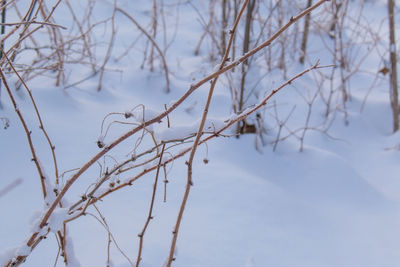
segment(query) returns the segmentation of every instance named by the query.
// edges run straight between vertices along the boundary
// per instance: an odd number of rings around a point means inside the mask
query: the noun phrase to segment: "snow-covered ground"
[[[340,113],[327,131],[328,135],[316,130],[306,132],[302,153],[299,140],[293,137],[280,141],[273,152],[273,144],[255,147],[256,136],[250,134],[237,138],[217,137],[199,147],[194,164],[194,182],[180,229],[174,266],[181,267],[211,266],[254,267],[274,266],[279,267],[357,267],[398,266],[400,259],[400,176],[399,153],[400,133],[391,134],[391,113],[387,88],[382,85],[372,90],[361,113],[367,89],[361,77],[353,79],[352,100],[347,103],[348,125]],[[52,80],[44,77],[31,80],[29,84],[42,115],[45,126],[55,145],[61,173],[79,167],[100,150],[96,144],[100,135],[102,119],[110,112],[125,112],[143,103],[148,115],[161,112],[188,89],[192,82],[211,72],[213,64],[207,61],[207,47],[198,57],[193,54],[201,29],[194,18],[197,14],[192,8],[182,5],[176,37],[167,54],[171,72],[171,93],[165,93],[164,75],[160,66],[153,72],[140,68],[142,50],[135,50],[122,61],[108,63],[122,73],[105,72],[102,92],[96,92],[97,80],[66,89],[53,86]],[[5,264],[12,248],[21,246],[32,231],[31,227],[44,208],[39,180],[22,127],[4,90],[2,90],[0,116],[10,119],[10,128],[0,131],[0,190],[17,180],[22,182],[0,198],[0,264]],[[138,235],[146,221],[154,179],[154,171],[133,182],[133,186],[124,188],[106,197],[96,205],[105,217],[109,228],[118,246],[131,261],[135,264],[139,242]],[[167,259],[174,226],[186,183],[186,155],[168,166],[167,202],[163,202],[163,176],[159,181],[153,216],[145,236],[141,267],[162,266]],[[106,266],[108,233],[92,214],[98,216],[95,209],[89,208],[89,214],[68,224],[68,235],[77,261],[83,267]],[[273,97],[282,107],[280,116],[284,119],[294,104],[296,108],[288,122],[295,129],[304,125],[308,106],[298,92],[310,90],[305,84],[312,82],[314,76],[310,72]],[[208,91],[206,84],[193,94],[170,118],[174,136],[190,129],[199,121]],[[54,176],[50,151],[42,136],[31,105],[25,93],[19,90],[17,100],[31,130],[41,162],[49,178]],[[41,242],[28,258],[24,266],[53,266],[58,248],[55,237],[50,233],[47,239]],[[231,116],[231,97],[225,81],[221,81],[217,86],[210,110],[210,117],[223,120]],[[98,177],[100,168],[95,164],[71,189],[66,196],[66,203],[74,203]],[[129,44],[127,35],[133,26],[126,21],[118,26],[118,31],[123,33],[113,50],[122,51]],[[131,137],[109,155],[121,159],[134,148],[136,139]],[[116,267],[132,266],[120,252],[113,241],[111,245],[111,260]],[[133,126],[117,124],[103,141],[108,142]],[[281,77],[273,75],[263,82],[266,93],[281,83]],[[323,117],[325,106],[320,100],[313,104],[313,119],[317,121]],[[153,127],[157,137],[169,136],[164,122]],[[265,135],[273,141],[278,129],[272,128]],[[266,116],[266,125],[275,123],[273,116]],[[290,73],[301,70],[301,66],[292,66]],[[133,13],[139,17],[144,14],[132,8]],[[133,176],[121,174],[121,181]],[[265,110],[266,114],[273,114],[272,108]],[[62,181],[71,177],[68,171]],[[112,166],[110,157],[104,161]],[[150,5],[140,9],[150,10]],[[60,259],[57,266],[64,265]],[[383,3],[380,7],[385,12]]]

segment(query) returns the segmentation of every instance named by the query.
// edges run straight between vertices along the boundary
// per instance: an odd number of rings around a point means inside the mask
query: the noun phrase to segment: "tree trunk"
[[[243,45],[243,54],[245,54],[249,51],[250,45],[250,35],[252,26],[253,16],[253,11],[255,6],[256,0],[251,0],[248,5],[247,8],[247,12],[245,26]],[[248,60],[245,60],[242,65],[242,72],[239,97],[238,110],[240,113],[243,109],[244,105],[244,99],[245,83],[247,72],[249,67],[249,63]],[[244,133],[244,127],[246,124],[245,120],[243,121],[238,122],[237,129],[236,131],[238,135],[237,136]]]
[[[307,43],[309,31],[310,17],[311,15],[309,14],[311,13],[307,14],[305,18],[303,35],[302,39],[301,48],[301,55],[299,61],[302,64],[304,64],[306,53]],[[312,3],[312,0],[308,0],[307,4],[307,8],[311,7]]]
[[[390,53],[390,69],[391,67],[390,76],[390,94],[391,104],[393,116],[393,132],[396,132],[399,128],[399,113],[398,96],[397,73],[397,66],[396,47],[395,34],[394,11],[394,7],[395,5],[394,0],[388,0],[389,25],[389,29],[390,47],[389,45]]]
[[[227,12],[227,4],[228,4],[227,0],[223,0],[221,4],[222,4],[222,19],[221,38],[221,50],[220,54],[223,56],[225,54],[226,44],[226,32],[228,23],[227,22],[228,17]]]

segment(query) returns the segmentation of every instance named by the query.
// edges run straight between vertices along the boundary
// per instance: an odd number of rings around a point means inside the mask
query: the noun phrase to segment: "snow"
[[[197,130],[200,124],[196,123],[191,125],[176,126],[172,128],[167,128],[161,131],[157,132],[158,139],[163,141],[174,140],[182,140],[185,138],[197,133]]]
[[[165,142],[173,140],[182,140],[182,141],[186,138],[197,134],[198,129],[201,121],[196,121],[195,123],[184,125],[175,126],[170,128],[163,129],[156,132],[156,135],[158,139]],[[227,124],[220,118],[208,118],[205,124],[203,132],[213,133],[223,128]]]
[[[265,118],[265,146],[260,146],[259,135],[250,134],[235,138],[235,125],[223,133],[231,138],[213,138],[198,148],[193,167],[193,187],[184,213],[175,254],[174,267],[220,266],[247,267],[275,266],[282,267],[355,267],[398,266],[400,259],[400,164],[400,133],[391,134],[391,114],[387,83],[378,82],[364,103],[369,84],[365,76],[359,75],[352,80],[351,101],[347,103],[345,116],[340,105],[331,107],[332,113],[325,119],[326,104],[318,98],[312,106],[312,114],[304,141],[304,150],[300,152],[300,138],[308,110],[307,99],[313,95],[316,74],[311,72],[279,92],[264,109],[258,110]],[[169,107],[189,89],[193,77],[198,79],[212,72],[214,63],[207,62],[207,44],[198,57],[193,55],[200,29],[195,19],[196,12],[182,4],[176,39],[166,53],[171,74],[171,93],[164,93],[164,72],[156,66],[154,72],[139,68],[142,50],[134,51],[128,58],[117,63],[110,59],[110,67],[119,67],[121,74],[105,71],[103,90],[97,93],[96,79],[69,89],[54,87],[51,78],[41,77],[28,81],[54,144],[61,173],[59,191],[78,169],[102,149],[96,145],[97,140],[108,144],[116,137],[164,112],[164,103]],[[90,191],[104,173],[118,162],[147,150],[154,141],[148,133],[142,140],[140,135],[129,138],[90,168],[71,188],[62,203],[62,208],[57,207],[42,230],[39,225],[48,207],[55,199],[52,157],[48,145],[43,139],[27,97],[20,90],[17,100],[29,124],[42,169],[46,169],[46,186],[49,190],[48,197],[43,201],[39,179],[21,126],[5,93],[2,89],[0,116],[9,119],[10,127],[0,130],[0,159],[1,165],[0,194],[0,267],[17,255],[29,255],[24,266],[52,266],[58,251],[55,233],[62,229],[64,220],[71,218],[69,207]],[[66,247],[68,266],[106,266],[107,260],[108,228],[118,243],[111,242],[109,265],[117,267],[131,266],[123,254],[135,263],[139,241],[137,234],[142,230],[148,214],[156,172],[151,172],[127,186],[114,192],[95,204],[101,214],[93,207],[89,207],[85,215],[67,224]],[[167,260],[172,233],[186,184],[187,170],[186,155],[167,165],[160,172],[152,219],[145,235],[141,267],[163,266]],[[183,140],[197,133],[208,89],[204,86],[194,92],[182,106],[167,117],[148,128],[158,142],[165,141],[170,145],[172,140]],[[204,130],[204,136],[210,135],[253,108],[256,103],[284,81],[276,69],[258,84],[264,91],[250,100],[241,113],[234,114],[227,80],[221,77],[217,85]],[[129,165],[150,161],[133,171],[115,174],[94,193],[94,199],[110,190],[109,183],[122,184],[128,182],[139,173],[157,165],[159,161],[148,154]],[[150,1],[142,1],[143,5],[124,3],[147,26],[147,11],[151,9]],[[127,37],[132,25],[119,24],[121,43],[113,50],[124,51],[131,41]],[[191,147],[192,142],[182,143],[168,150],[163,156],[162,164]],[[104,117],[113,111],[119,114],[108,117],[105,124],[117,120],[132,123],[113,125],[105,137],[100,128]],[[25,241],[35,232],[47,237],[31,252]],[[310,51],[314,51],[323,64],[329,64],[318,40],[311,41]],[[380,65],[381,59],[372,55],[365,64],[371,69]],[[301,71],[303,66],[288,67],[288,77]],[[71,71],[71,81],[79,80],[80,68]],[[284,121],[290,115],[280,133],[275,121]],[[283,140],[271,151],[279,132]],[[383,2],[376,13],[387,14]],[[329,130],[319,126],[323,120],[328,120]],[[168,179],[166,194],[164,203],[164,179]],[[238,54],[235,63],[240,64],[244,57]],[[104,3],[102,11],[106,13],[110,6]],[[257,73],[251,73],[253,80],[258,79]],[[101,224],[103,215],[108,227]],[[60,257],[57,266],[65,265]]]
[[[1,266],[5,266],[9,261],[10,260],[14,260],[16,255],[26,256],[30,254],[31,250],[27,245],[21,245],[20,247],[10,248],[7,249],[1,252],[0,253],[0,262]]]
[[[67,235],[66,238],[66,252],[68,256],[68,262],[67,266],[72,267],[80,267],[81,265],[76,257],[74,249],[73,241],[70,236]]]
[[[26,256],[30,254],[31,250],[32,249],[28,246],[26,245],[22,245],[24,246],[19,247],[15,254],[18,255]]]
[[[51,216],[48,221],[48,226],[51,232],[56,233],[61,230],[63,229],[63,224],[66,219],[68,219],[68,208],[56,208]]]

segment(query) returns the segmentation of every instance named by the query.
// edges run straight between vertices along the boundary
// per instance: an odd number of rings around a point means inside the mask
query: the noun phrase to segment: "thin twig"
[[[136,267],[139,267],[140,262],[142,258],[141,258],[143,247],[143,239],[146,231],[151,219],[153,219],[153,210],[158,181],[160,169],[164,152],[165,146],[165,142],[162,147],[161,152],[159,156],[159,161],[157,167],[155,178],[153,186],[152,196],[148,214],[145,224],[140,234],[138,235],[139,239],[139,246],[137,259],[136,263]]]
[[[32,161],[35,163],[37,170],[39,174],[42,190],[43,197],[46,198],[47,194],[47,191],[44,179],[48,179],[45,175],[41,165],[40,165],[38,157],[35,150],[33,142],[31,136],[32,132],[29,130],[25,120],[20,110],[19,109],[14,97],[10,89],[7,81],[1,68],[0,69],[0,77],[9,96],[14,107],[14,109],[18,116],[24,129],[32,156]],[[2,55],[5,56],[5,54]]]
[[[37,24],[45,26],[49,26],[56,27],[66,30],[67,29],[66,27],[61,25],[48,22],[32,21],[26,21],[24,22],[6,23],[0,23],[0,26],[13,26],[20,25],[33,24]]]
[[[154,47],[158,52],[161,58],[163,64],[164,72],[165,70],[166,87],[166,91],[169,92],[170,92],[170,87],[169,72],[165,57],[162,51],[159,47],[155,41],[147,31],[130,15],[125,11],[119,8],[117,8],[115,9],[125,15],[128,19],[132,21],[139,30],[147,37]]]
[[[42,131],[44,135],[52,153],[52,156],[54,165],[56,184],[58,185],[59,183],[59,179],[58,181],[59,176],[58,171],[58,166],[55,151],[55,147],[52,142],[44,126],[40,113],[35,100],[30,89],[29,88],[18,72],[13,65],[13,64],[8,57],[6,53],[4,53],[4,56],[15,74],[16,74],[19,80],[22,84],[27,92],[29,96],[35,111],[37,118],[39,122],[39,127]]]
[[[111,30],[110,41],[109,39],[107,50],[102,64],[99,71],[100,72],[99,77],[98,85],[97,87],[97,91],[101,91],[105,67],[111,56],[111,54],[114,44],[116,33],[115,24],[116,4],[116,0],[114,0],[113,6],[113,10],[111,18]]]
[[[129,262],[131,266],[134,266],[133,262],[130,259],[123,250],[119,247],[118,243],[114,237],[104,217],[99,209],[96,205],[93,205],[99,215],[101,219],[101,220],[97,218],[98,217],[90,213],[87,213],[87,214],[92,216],[93,217],[105,228],[107,232],[109,237],[111,237],[111,238],[114,243],[116,247],[124,258]]]

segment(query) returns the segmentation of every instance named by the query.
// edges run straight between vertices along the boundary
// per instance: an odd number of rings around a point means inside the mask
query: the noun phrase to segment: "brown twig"
[[[0,26],[11,26],[20,25],[33,24],[37,24],[47,26],[58,27],[62,29],[67,29],[66,27],[58,24],[48,22],[32,21],[27,21],[23,22],[7,23],[0,23]]]
[[[38,157],[35,150],[33,142],[31,136],[32,132],[29,130],[25,120],[20,110],[19,109],[14,97],[10,89],[7,81],[1,68],[0,69],[0,77],[2,81],[12,103],[14,107],[14,109],[18,116],[24,129],[32,156],[32,160],[35,164],[38,172],[39,174],[42,190],[43,197],[46,198],[47,194],[46,184],[45,183],[45,179],[49,179],[45,175],[41,165],[40,165]],[[5,56],[5,54],[2,55]]]
[[[90,63],[92,70],[92,72],[95,73],[97,72],[96,67],[95,58],[92,54],[92,52],[90,48],[88,31],[86,34],[83,28],[82,23],[80,23],[76,15],[74,10],[71,5],[69,0],[68,1],[64,1],[69,10],[72,16],[72,18],[75,22],[78,28],[83,44],[82,57],[85,50],[87,53],[87,57],[88,55]]]
[[[23,25],[25,26],[23,31],[18,35],[20,35],[17,41],[11,46],[9,48],[7,51],[7,54],[11,54],[8,58],[12,58],[16,55],[17,49],[15,48],[19,47],[22,42],[23,41],[29,37],[34,33],[43,27],[43,25],[40,25],[28,32],[27,31],[29,27],[31,25],[30,23]],[[57,0],[57,1],[52,8],[48,15],[45,17],[43,22],[47,22],[49,21],[58,5],[60,4],[61,0]],[[15,32],[22,25],[18,25],[4,37],[0,40],[3,41],[14,34]],[[29,9],[24,18],[25,21],[28,16],[30,12]],[[34,6],[34,2],[33,0],[30,8],[31,10]]]
[[[167,178],[166,164],[163,164],[164,180],[163,179],[164,187],[163,202],[165,203],[167,200],[167,183],[169,182]]]
[[[153,219],[153,210],[155,198],[157,187],[160,168],[162,165],[162,159],[164,152],[165,147],[165,143],[164,143],[161,150],[159,157],[159,161],[158,163],[153,186],[152,196],[148,214],[145,224],[140,234],[138,235],[139,239],[139,246],[137,259],[136,263],[136,267],[139,267],[140,262],[142,258],[141,258],[143,247],[143,239],[146,231],[151,219]]]
[[[99,208],[95,205],[93,205],[95,209],[99,215],[101,219],[101,220],[96,216],[94,214],[88,213],[87,214],[91,216],[97,220],[105,229],[107,232],[109,238],[113,241],[115,246],[119,251],[124,258],[129,262],[131,266],[134,266],[133,262],[130,259],[123,250],[119,247],[118,243],[114,237],[114,236],[111,231],[109,226],[107,223],[105,218],[102,214]]]
[[[59,83],[65,84],[65,74],[64,70],[65,60],[65,48],[62,34],[60,33],[59,28],[55,27],[47,27],[48,32],[50,39],[51,42],[56,46],[55,53],[55,54],[57,58],[57,69],[56,81],[55,83],[57,87],[61,84]],[[57,6],[54,6],[50,13],[47,9],[45,2],[41,2],[38,9],[45,20],[45,22],[49,21],[53,19],[51,15],[47,15],[47,13],[52,14]]]
[[[116,34],[115,23],[116,5],[117,5],[116,0],[114,0],[112,16],[111,17],[111,32],[110,39],[108,43],[107,51],[102,64],[99,71],[99,79],[97,89],[97,91],[101,91],[103,78],[105,69],[105,67],[111,56],[111,54],[114,44]]]
[[[2,43],[11,36],[13,36],[16,31],[24,24],[18,24],[3,37],[1,38],[0,42]],[[27,11],[23,19],[21,20],[26,21],[27,18],[30,12],[33,10],[34,6],[34,0],[32,0],[30,6]],[[6,4],[7,5],[2,6],[2,9],[6,8],[6,7],[12,3],[14,3],[14,1],[11,1]],[[26,23],[25,25],[27,25]]]
[[[9,65],[17,76],[19,80],[22,84],[27,92],[29,96],[35,111],[37,118],[39,122],[39,127],[42,131],[46,139],[51,151],[53,160],[55,173],[56,182],[57,186],[59,183],[59,179],[58,181],[59,176],[58,171],[58,166],[55,151],[55,147],[52,142],[44,126],[40,113],[31,91],[16,69],[15,68],[13,64],[8,57],[6,53],[3,53],[3,54],[7,61]]]

